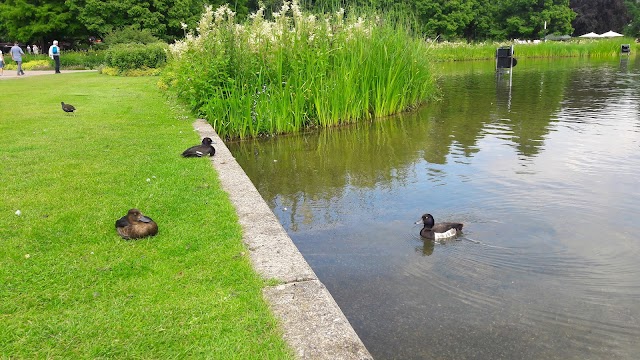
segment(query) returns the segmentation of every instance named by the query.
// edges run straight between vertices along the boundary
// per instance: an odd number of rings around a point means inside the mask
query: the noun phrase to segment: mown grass
[[[612,38],[610,39],[598,39],[594,40],[576,39],[564,42],[556,41],[550,41],[533,44],[535,43],[514,44],[516,58],[543,58],[566,57],[584,57],[599,58],[620,56],[621,44],[631,44],[631,56],[635,56],[640,47],[633,38]],[[511,45],[511,42],[486,42],[477,44],[459,43],[430,43],[431,61],[461,61],[494,59],[496,50],[500,46]]]
[[[140,358],[157,359],[180,358],[279,359],[292,357],[260,293],[265,283],[253,272],[241,241],[241,232],[234,210],[218,182],[216,173],[207,159],[182,159],[179,152],[201,140],[178,109],[171,108],[155,87],[156,78],[124,78],[85,73],[42,76],[2,80],[0,86],[4,104],[11,104],[0,119],[0,252],[0,358],[22,359],[45,358]],[[135,206],[159,223],[160,232],[156,237],[135,241],[123,241],[115,232],[114,221]],[[62,112],[60,101],[74,104],[78,110],[75,116]]]
[[[425,61],[427,44],[411,35],[409,31],[394,23],[371,14],[367,16],[345,16],[343,11],[322,16],[306,13],[294,2],[286,2],[273,19],[265,19],[261,10],[251,16],[248,22],[237,25],[233,13],[225,6],[205,12],[196,33],[173,46],[173,55],[163,75],[164,85],[174,92],[196,112],[207,118],[221,136],[231,138],[296,132],[309,127],[328,127],[398,113],[423,103],[434,95],[435,84],[429,63]]]

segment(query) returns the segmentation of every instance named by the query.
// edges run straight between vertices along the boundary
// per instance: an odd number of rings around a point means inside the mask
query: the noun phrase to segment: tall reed
[[[487,42],[471,44],[467,43],[451,43],[447,42],[431,44],[430,52],[434,61],[459,61],[493,59],[497,48],[506,45],[514,45],[515,54],[517,58],[542,58],[565,57],[586,57],[599,58],[620,56],[621,44],[630,44],[632,57],[640,48],[633,38],[612,38],[610,39],[575,39],[565,42],[551,41],[536,43],[494,42]]]
[[[430,98],[436,90],[427,56],[428,44],[410,34],[409,30],[392,21],[372,15],[365,16],[345,15],[343,10],[323,15],[304,13],[296,1],[285,2],[279,12],[273,13],[273,20],[265,19],[263,8],[251,15],[245,24],[236,24],[234,14],[226,5],[217,9],[207,8],[196,31],[172,46],[172,56],[162,78],[162,84],[173,90],[198,113],[209,120],[221,136],[231,138],[296,132],[309,127],[327,127],[400,112],[417,105]]]

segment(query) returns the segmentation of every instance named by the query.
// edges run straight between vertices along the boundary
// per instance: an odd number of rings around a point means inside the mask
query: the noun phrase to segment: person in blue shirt
[[[54,40],[52,45],[50,46],[49,51],[49,57],[55,61],[55,73],[60,73],[60,49],[58,45],[58,41]]]
[[[25,55],[24,54],[23,50],[19,47],[17,42],[15,42],[13,47],[10,49],[10,53],[12,58],[17,64],[17,74],[18,76],[23,75],[25,74],[23,70],[22,69],[22,55]]]

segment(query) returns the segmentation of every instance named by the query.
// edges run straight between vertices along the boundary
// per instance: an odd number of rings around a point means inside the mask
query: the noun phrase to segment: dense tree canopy
[[[463,0],[416,0],[414,3],[415,14],[418,18],[418,22],[422,25],[422,30],[426,35],[431,37],[442,36],[446,38],[452,38],[459,37],[467,26],[472,22],[474,17],[473,8],[475,1]]]
[[[625,5],[626,3],[628,15],[630,20],[626,27],[623,30],[624,34],[637,37],[640,36],[640,3],[634,0],[625,0]]]
[[[537,0],[506,0],[503,2],[506,6],[501,7],[500,14],[497,21],[503,21],[506,25],[504,28],[506,38],[514,38],[539,39],[550,33],[559,34],[572,34],[571,22],[574,18],[575,14],[569,7],[569,0],[563,0],[541,1]]]
[[[47,38],[61,38],[66,35],[73,35],[82,31],[82,26],[80,22],[75,21],[73,14],[69,12],[64,0],[3,0],[0,4],[0,41],[41,42]]]
[[[302,5],[312,11],[333,11],[342,6],[349,11],[351,7],[382,10],[386,14],[392,14],[409,22],[424,36],[442,39],[465,39],[469,41],[491,39],[537,39],[549,34],[580,34],[591,31],[600,32],[612,30],[635,36],[640,34],[640,4],[634,0],[497,0],[490,1],[473,0],[299,0]],[[16,40],[25,43],[43,43],[54,38],[72,40],[87,39],[91,36],[102,38],[113,31],[129,28],[149,31],[154,36],[169,42],[184,35],[183,23],[194,29],[205,4],[217,6],[228,2],[240,20],[259,7],[258,0],[38,0],[2,0],[0,4],[0,42]],[[268,11],[280,8],[282,0],[262,0]]]
[[[602,33],[611,30],[618,32],[622,32],[630,20],[627,10],[627,5],[624,0],[571,0],[571,6],[578,15],[573,23],[574,30],[577,36],[590,32]],[[632,1],[628,1],[630,4]]]
[[[141,29],[148,29],[157,37],[169,40],[185,36],[181,24],[184,23],[194,27],[199,19],[205,5],[210,4],[216,7],[230,1],[222,0],[122,0],[66,0],[66,4],[72,12],[77,14],[79,20],[86,28],[90,32],[96,35],[101,36],[118,29],[132,26]],[[247,0],[233,2],[236,12],[246,15],[248,11]]]

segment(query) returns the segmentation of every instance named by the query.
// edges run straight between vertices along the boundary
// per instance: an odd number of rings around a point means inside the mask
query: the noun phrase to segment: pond
[[[640,133],[640,60],[626,58],[612,61],[560,60],[545,61],[521,60],[511,76],[495,77],[493,61],[440,65],[441,100],[402,116],[322,132],[227,144],[315,272],[333,296],[375,359],[537,359],[541,358],[618,359],[636,358],[640,352]],[[414,224],[424,212],[433,214],[437,221],[463,221],[463,236],[437,243],[419,238],[420,227]]]

